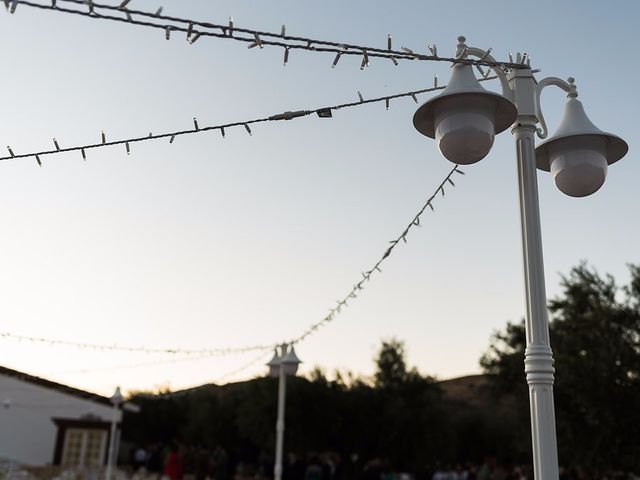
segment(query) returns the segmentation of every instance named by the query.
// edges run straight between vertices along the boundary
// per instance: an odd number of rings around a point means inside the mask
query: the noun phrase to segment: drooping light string
[[[89,17],[95,19],[109,20],[160,29],[169,37],[168,31],[178,31],[185,32],[188,40],[195,30],[195,35],[190,41],[191,45],[202,36],[231,39],[236,41],[248,43],[252,46],[272,46],[284,48],[287,56],[289,49],[297,49],[318,52],[332,52],[347,55],[364,56],[363,65],[369,63],[369,57],[389,58],[395,63],[400,60],[440,61],[452,63],[462,63],[474,65],[481,65],[505,69],[514,69],[531,68],[527,61],[493,62],[475,59],[438,56],[436,46],[428,45],[429,54],[422,54],[405,47],[400,50],[391,50],[390,38],[388,36],[387,49],[286,35],[284,29],[279,33],[268,32],[236,27],[231,17],[227,25],[217,24],[172,16],[162,15],[162,6],[155,13],[127,8],[129,2],[123,2],[116,6],[89,2],[89,11],[62,7],[56,2],[45,4],[27,0],[12,0],[9,10],[13,13],[18,4],[30,7]],[[87,6],[87,0],[59,0],[74,6]],[[156,23],[159,21],[172,23]],[[147,19],[142,20],[133,16]]]
[[[188,349],[176,347],[172,348],[162,348],[138,346],[124,346],[116,344],[104,344],[85,342],[80,342],[16,334],[12,332],[0,332],[0,338],[24,342],[39,344],[44,344],[50,346],[58,346],[71,347],[84,350],[125,352],[132,353],[182,355],[219,356],[234,354],[238,354],[255,351],[265,351],[273,349],[273,345],[255,345],[238,347],[218,348],[210,348]]]
[[[70,147],[61,147],[56,138],[53,139],[55,149],[51,149],[20,154],[16,152],[15,147],[7,146],[8,155],[0,156],[0,161],[7,160],[35,157],[38,164],[42,166],[41,157],[68,152],[79,151],[83,160],[87,160],[87,151],[117,145],[125,145],[128,154],[130,152],[130,144],[146,141],[167,138],[172,145],[178,136],[202,133],[218,129],[224,139],[226,130],[240,126],[244,127],[248,134],[252,135],[251,125],[264,122],[288,120],[315,114],[322,118],[331,118],[331,111],[354,107],[361,105],[382,102],[388,107],[390,100],[405,97],[410,97],[418,103],[417,95],[444,89],[446,86],[435,86],[433,87],[391,95],[366,99],[358,91],[358,101],[308,110],[289,111],[261,118],[211,126],[201,126],[196,118],[193,119],[193,128],[184,130],[158,134],[149,133],[148,135],[118,140],[108,141],[103,131],[100,143],[95,143]],[[493,76],[480,79],[480,81],[487,81],[497,78]]]
[[[465,175],[456,165],[446,176],[416,214],[412,218],[406,227],[390,244],[379,259],[367,270],[361,274],[362,278],[352,286],[351,290],[330,309],[328,314],[319,321],[311,325],[300,335],[287,342],[293,345],[300,343],[325,325],[333,321],[342,310],[349,305],[349,301],[356,298],[370,280],[375,273],[382,273],[381,266],[400,243],[407,243],[407,237],[412,228],[422,226],[421,219],[427,208],[434,212],[433,203],[439,193],[444,197],[445,185],[456,186],[451,177],[455,174]],[[125,347],[113,345],[78,342],[20,335],[8,332],[0,332],[0,338],[44,344],[52,346],[64,346],[103,351],[114,351],[144,353],[182,354],[189,356],[176,361],[208,358],[216,356],[254,351],[260,351],[260,357],[232,372],[222,377],[223,378],[233,375],[251,366],[282,342],[278,342],[267,345],[260,345],[243,347],[210,349],[156,348],[142,347]],[[137,364],[130,368],[143,365]]]
[[[341,313],[342,309],[349,305],[349,301],[356,298],[359,293],[363,290],[374,274],[382,272],[381,267],[382,263],[386,260],[400,243],[407,243],[407,237],[413,227],[421,227],[421,218],[427,208],[434,212],[433,203],[439,193],[444,197],[445,185],[450,184],[452,187],[456,185],[451,178],[455,174],[464,175],[464,172],[460,170],[457,164],[442,181],[402,232],[391,242],[382,255],[370,268],[361,274],[362,278],[352,286],[351,290],[346,295],[336,302],[336,305],[330,309],[328,314],[324,318],[308,327],[301,335],[287,342],[295,345],[301,342],[311,335],[320,328],[333,321],[336,316]]]

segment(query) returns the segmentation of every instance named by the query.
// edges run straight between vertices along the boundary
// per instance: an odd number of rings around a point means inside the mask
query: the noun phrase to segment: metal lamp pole
[[[109,442],[107,458],[107,467],[105,475],[105,480],[111,480],[112,476],[113,468],[115,464],[115,451],[117,427],[119,412],[119,407],[122,403],[124,399],[123,395],[121,394],[120,387],[117,387],[115,392],[111,399],[113,406]]]
[[[464,165],[476,163],[489,153],[496,134],[510,127],[516,146],[526,305],[526,332],[525,371],[529,388],[534,472],[536,480],[558,480],[558,463],[553,391],[554,364],[549,335],[537,179],[537,169],[550,171],[558,188],[567,195],[578,197],[590,195],[599,189],[605,181],[608,166],[623,157],[629,151],[626,142],[615,135],[601,131],[590,121],[577,97],[577,90],[571,77],[567,82],[555,77],[549,77],[537,82],[528,66],[527,55],[518,54],[515,61],[523,68],[505,69],[500,66],[492,67],[502,86],[502,95],[485,90],[478,82],[470,65],[460,63],[453,66],[450,82],[441,94],[429,100],[416,111],[413,121],[418,132],[437,140],[441,153],[452,162]],[[546,139],[547,128],[540,106],[540,96],[543,89],[551,84],[562,89],[569,94],[564,116],[554,136],[535,147],[535,135]],[[466,46],[464,37],[459,36],[456,57],[462,59],[472,56],[495,63],[488,51]]]
[[[280,362],[279,368],[278,397],[278,401],[276,427],[276,448],[275,453],[274,476],[274,480],[281,480],[282,476],[283,446],[284,442],[285,414],[286,390],[286,376],[283,362]]]
[[[284,441],[285,419],[286,393],[286,377],[289,375],[295,375],[301,362],[298,358],[292,345],[282,344],[280,355],[276,349],[273,359],[266,365],[270,367],[270,376],[273,378],[277,377],[279,379],[278,386],[278,401],[276,427],[276,442],[274,472],[274,480],[281,480],[283,469],[283,453]]]

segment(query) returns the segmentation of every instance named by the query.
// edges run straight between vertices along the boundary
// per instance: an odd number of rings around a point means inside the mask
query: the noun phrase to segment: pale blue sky
[[[41,169],[31,159],[0,162],[0,292],[0,330],[77,341],[191,348],[267,343],[293,336],[322,317],[384,250],[451,168],[430,140],[414,131],[411,121],[416,105],[409,99],[394,101],[387,113],[382,103],[337,112],[332,120],[310,117],[286,123],[257,125],[251,138],[242,128],[230,131],[223,142],[217,132],[132,146],[132,156],[119,147],[90,152],[86,164],[77,153],[45,158]],[[110,139],[191,127],[195,115],[202,126],[357,100],[357,90],[369,97],[428,87],[435,72],[446,83],[450,66],[441,63],[371,61],[371,67],[360,72],[358,59],[343,59],[335,70],[330,68],[334,55],[292,51],[289,67],[282,67],[282,49],[248,49],[240,43],[204,38],[191,47],[178,34],[167,43],[161,31],[19,7],[13,17],[0,10],[0,43],[3,47],[0,81],[0,144],[20,152],[51,147],[54,135],[64,146],[97,141],[103,128]],[[457,35],[505,60],[508,51],[527,51],[542,75],[575,76],[584,107],[596,125],[623,137],[631,145],[628,156],[610,169],[606,185],[587,199],[568,198],[555,189],[548,174],[539,174],[547,283],[550,296],[558,293],[559,274],[584,259],[625,281],[627,262],[639,262],[640,231],[637,220],[638,70],[632,41],[640,9],[637,2],[467,1],[450,2],[278,1],[133,0],[133,6],[222,23],[232,14],[238,26],[277,31],[284,22],[290,34],[385,47],[388,32],[396,44],[424,52],[428,43],[438,43],[440,55],[453,54]],[[492,331],[523,315],[524,307],[513,139],[507,131],[498,137],[491,155],[457,179],[456,186],[396,252],[362,296],[330,325],[298,347],[306,367],[346,368],[368,375],[380,339],[394,335],[407,342],[410,363],[442,378],[478,372],[478,358],[486,348]],[[149,362],[157,358],[131,354],[108,354],[1,341],[0,364],[107,394],[118,384],[129,390],[168,384],[175,388],[211,381],[250,360],[254,354],[172,365],[81,374],[69,371]],[[553,133],[563,109],[564,94],[551,88],[542,100],[547,121]],[[264,370],[259,365],[235,378],[245,378]]]

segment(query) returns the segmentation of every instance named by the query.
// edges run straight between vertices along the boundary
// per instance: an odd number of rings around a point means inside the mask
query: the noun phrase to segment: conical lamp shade
[[[555,135],[539,145],[536,149],[536,162],[539,169],[551,172],[555,185],[564,193],[573,197],[584,197],[592,194],[599,190],[606,180],[608,166],[622,158],[628,152],[628,144],[618,136],[601,131],[588,119],[581,102],[571,95],[566,104],[563,118]]]
[[[549,147],[557,143],[570,137],[586,137],[593,136],[601,138],[605,141],[605,155],[608,165],[612,164],[624,157],[628,151],[628,144],[621,138],[613,134],[602,131],[593,124],[587,116],[583,106],[581,102],[575,98],[569,98],[565,106],[564,114],[559,127],[553,136],[547,139],[536,147],[536,156],[537,168],[546,171],[550,171]]]
[[[297,371],[299,364],[302,363],[297,356],[292,345],[288,352],[282,360],[283,367],[287,375],[294,375]]]
[[[273,356],[270,361],[266,364],[269,368],[269,376],[273,378],[277,378],[279,374],[279,369],[282,362],[282,358],[275,349]]]
[[[471,65],[457,64],[452,69],[452,75],[445,89],[438,95],[425,102],[415,113],[413,119],[414,126],[419,132],[428,137],[435,138],[434,114],[434,107],[446,99],[455,96],[464,100],[471,106],[474,99],[479,97],[490,98],[495,104],[495,134],[499,133],[507,129],[515,120],[517,116],[516,106],[509,100],[500,94],[486,90],[480,84],[474,74]]]

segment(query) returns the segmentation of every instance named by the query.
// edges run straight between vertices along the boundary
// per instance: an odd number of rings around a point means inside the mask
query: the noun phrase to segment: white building
[[[0,450],[0,459],[15,461],[21,464],[38,466],[48,464],[78,467],[97,467],[105,464],[107,457],[111,422],[114,414],[114,409],[109,398],[57,383],[0,366]],[[117,423],[121,420],[121,411],[116,411]]]

